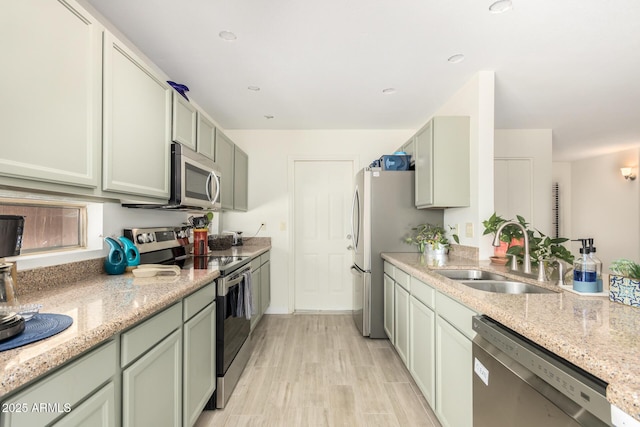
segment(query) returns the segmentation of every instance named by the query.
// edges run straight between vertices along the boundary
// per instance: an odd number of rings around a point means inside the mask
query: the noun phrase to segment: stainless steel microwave
[[[171,154],[171,195],[170,204],[176,206],[186,206],[212,210],[219,210],[221,206],[220,201],[220,184],[221,178],[220,174],[215,168],[214,162],[208,158],[196,152],[177,143],[172,143]]]
[[[170,186],[171,190],[170,198],[167,204],[123,204],[124,207],[155,209],[178,210],[220,210],[221,177],[213,161],[205,156],[177,143],[172,143],[170,160],[171,166]]]

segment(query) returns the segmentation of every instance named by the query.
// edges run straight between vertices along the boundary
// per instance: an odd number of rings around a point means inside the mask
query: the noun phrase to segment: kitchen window
[[[21,254],[31,254],[73,249],[86,248],[86,233],[87,223],[86,204],[72,203],[61,201],[53,201],[18,199],[0,199],[0,214],[11,215],[21,215],[25,217],[25,221]]]

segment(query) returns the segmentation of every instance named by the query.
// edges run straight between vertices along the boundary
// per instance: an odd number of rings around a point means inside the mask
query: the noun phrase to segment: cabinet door
[[[233,195],[234,210],[241,211],[248,211],[248,155],[239,148],[240,147],[235,146],[234,153],[234,197]]]
[[[267,262],[261,266],[261,303],[261,313],[264,314],[269,306],[270,304],[271,289],[270,282],[270,262]]]
[[[433,203],[433,145],[432,124],[431,120],[427,125],[420,130],[415,136],[415,204],[418,208],[434,204]]]
[[[221,174],[221,209],[232,210],[234,205],[233,197],[234,163],[234,143],[220,131],[216,129],[215,159],[217,167]]]
[[[395,344],[394,335],[394,323],[395,325],[394,316],[394,291],[395,285],[393,279],[386,274],[384,274],[384,329],[387,336],[392,344]]]
[[[435,410],[439,420],[444,427],[472,427],[472,344],[471,340],[457,330],[441,317],[437,315],[436,322],[436,401]]]
[[[129,367],[123,371],[123,378],[122,387],[123,393],[122,410],[123,426],[127,427],[173,425],[177,426],[182,424],[182,348],[181,329],[174,332],[162,341]]]
[[[0,72],[3,100],[0,104],[0,126],[3,141],[0,153],[0,175],[95,188],[99,185],[100,167],[102,83],[102,26],[73,0],[60,1],[21,0],[4,3],[0,17],[0,50],[4,56]]]
[[[77,407],[73,409],[70,413],[53,425],[55,427],[116,427],[115,397],[115,388],[113,382],[110,382],[87,400]]]
[[[125,46],[106,31],[105,33],[104,76],[103,186],[104,190],[169,200],[169,164],[171,134],[171,89],[162,78],[157,76]]]
[[[394,301],[395,315],[395,348],[403,362],[407,365],[408,363],[409,337],[409,293],[399,285],[396,282],[395,287]]]
[[[435,312],[417,299],[411,296],[410,301],[409,344],[409,370],[418,386],[431,407],[435,407]]]
[[[193,426],[207,402],[212,395],[216,387],[215,352],[216,339],[215,332],[215,304],[210,304],[184,325],[183,380],[183,426]]]
[[[261,308],[261,279],[262,275],[261,272],[262,268],[260,267],[253,271],[252,272],[251,287],[252,309],[252,313],[250,325],[252,331],[259,321],[261,317],[262,313]]]
[[[197,150],[198,152],[215,161],[215,138],[216,128],[212,121],[201,112],[198,112],[197,139]]]
[[[175,91],[173,91],[172,122],[172,139],[173,141],[184,145],[195,151],[196,149],[196,136],[197,114],[196,108],[186,99],[181,95]]]

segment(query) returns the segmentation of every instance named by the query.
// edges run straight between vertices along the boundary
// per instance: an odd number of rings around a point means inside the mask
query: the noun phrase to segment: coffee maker
[[[22,237],[24,226],[24,217],[12,215],[0,215],[0,340],[6,339],[21,333],[25,327],[23,318],[9,310],[2,309],[18,305],[15,290],[14,263],[5,262],[4,257],[20,255],[22,243]]]

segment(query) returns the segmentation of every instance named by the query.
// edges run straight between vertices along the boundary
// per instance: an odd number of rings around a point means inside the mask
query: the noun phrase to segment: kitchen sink
[[[496,273],[474,269],[458,269],[454,270],[436,270],[437,273],[451,279],[456,280],[508,280],[508,278],[502,275]]]
[[[457,269],[455,270],[436,270],[437,273],[454,280],[458,281],[462,284],[471,288],[483,291],[495,293],[514,294],[543,293],[555,293],[554,291],[546,288],[510,279],[500,274],[476,269]]]
[[[464,280],[459,282],[471,288],[483,291],[496,293],[513,294],[544,293],[555,293],[554,291],[546,288],[522,282],[507,280]]]

